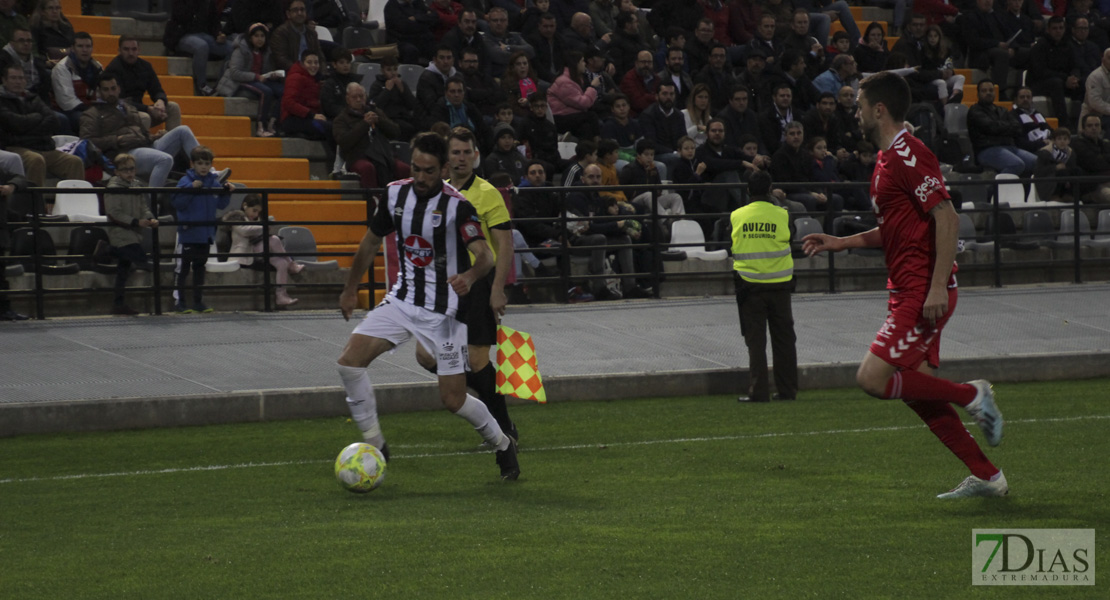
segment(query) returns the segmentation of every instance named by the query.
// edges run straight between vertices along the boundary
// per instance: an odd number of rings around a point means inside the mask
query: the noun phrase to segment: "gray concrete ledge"
[[[247,391],[204,395],[0,404],[0,437],[49,433],[100,431],[206,425],[345,416],[348,412],[342,388],[337,387]],[[614,400],[648,397],[739,394],[749,383],[746,369],[720,369],[714,370],[663,372],[595,376],[583,375],[556,377],[545,380],[546,393],[551,402]],[[984,378],[996,383],[1110,377],[1110,353],[1078,353],[991,358],[950,359],[944,362],[941,376],[956,381]],[[384,414],[441,409],[435,383],[375,385],[380,412]],[[856,364],[803,364],[798,372],[804,395],[805,390],[854,387]],[[514,404],[530,403],[513,399]]]

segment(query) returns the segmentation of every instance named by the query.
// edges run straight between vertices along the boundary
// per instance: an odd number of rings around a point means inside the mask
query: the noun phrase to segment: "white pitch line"
[[[525,453],[621,447],[685,443],[698,443],[791,437],[886,432],[921,429],[921,425],[824,430],[803,432],[772,432],[768,433],[688,438],[678,438],[624,442],[580,444],[543,447],[525,447]],[[299,460],[292,461],[257,462],[144,470],[121,472],[77,474],[45,477],[13,478],[0,479],[0,484],[24,483],[154,475],[268,467],[291,466],[331,463],[331,460]],[[1009,424],[1052,423],[1110,419],[1110,415],[1079,416],[1037,419],[1019,419],[1005,422]],[[481,452],[474,451],[443,452],[393,456],[392,459],[409,459],[440,458],[475,455]],[[415,444],[410,447],[428,446],[425,444]]]

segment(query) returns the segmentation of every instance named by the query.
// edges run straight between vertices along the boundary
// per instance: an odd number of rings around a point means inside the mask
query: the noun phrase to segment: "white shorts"
[[[394,298],[387,297],[356,326],[353,333],[387,340],[397,347],[414,338],[435,357],[438,375],[452,375],[464,373],[469,369],[467,349],[467,326],[454,318],[422,308]]]

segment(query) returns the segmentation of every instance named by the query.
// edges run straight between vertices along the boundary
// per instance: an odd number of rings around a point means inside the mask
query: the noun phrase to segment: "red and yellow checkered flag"
[[[498,392],[504,394],[541,403],[546,403],[546,396],[538,366],[534,344],[530,335],[501,325],[498,329],[497,338],[498,345],[497,358],[498,369],[496,379]]]

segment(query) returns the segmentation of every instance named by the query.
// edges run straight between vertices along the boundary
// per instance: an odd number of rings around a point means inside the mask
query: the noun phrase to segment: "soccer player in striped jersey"
[[[447,143],[435,133],[416,135],[412,143],[412,178],[391,183],[357,251],[340,300],[341,313],[348,321],[357,305],[359,284],[385,236],[396,231],[401,274],[385,298],[357,325],[339,359],[337,367],[347,393],[347,402],[365,440],[390,456],[377,416],[376,398],[366,369],[376,357],[413,338],[433,353],[436,364],[441,402],[453,413],[468,421],[495,451],[503,480],[515,480],[519,475],[515,441],[504,433],[484,403],[466,393],[467,327],[459,319],[466,314],[468,296],[473,285],[490,271],[494,261],[474,208],[464,197],[442,180],[447,162]]]
[[[491,412],[504,432],[519,443],[517,430],[508,413],[504,395],[498,393],[496,385],[496,369],[490,360],[490,348],[496,344],[499,320],[505,311],[507,299],[504,291],[508,275],[513,266],[512,226],[509,213],[500,191],[474,173],[473,166],[477,158],[476,138],[472,130],[457,126],[448,137],[448,163],[449,183],[471,203],[477,213],[483,232],[495,258],[495,267],[492,272],[474,282],[469,295],[465,313],[460,313],[458,318],[467,324],[469,368],[466,374],[467,384]],[[437,372],[435,360],[423,345],[418,345],[416,355],[419,363],[433,373]]]
[[[860,247],[882,247],[888,271],[888,316],[857,371],[857,382],[865,392],[880,399],[900,399],[914,410],[946,447],[965,463],[972,474],[940,498],[1007,495],[1008,485],[1002,471],[992,464],[963,425],[952,404],[962,407],[976,420],[990,447],[1001,442],[1003,419],[994,401],[990,383],[982,379],[962,384],[935,377],[934,372],[939,366],[939,348],[941,333],[957,304],[956,263],[958,219],[945,187],[936,156],[919,140],[907,132],[903,121],[912,97],[907,83],[898,75],[882,71],[861,82],[858,100],[858,116],[864,135],[881,149],[871,183],[870,198],[880,226],[846,238],[814,233],[804,237],[803,248],[808,255]]]

